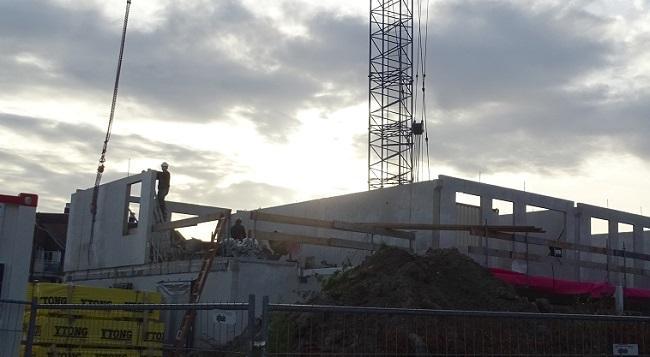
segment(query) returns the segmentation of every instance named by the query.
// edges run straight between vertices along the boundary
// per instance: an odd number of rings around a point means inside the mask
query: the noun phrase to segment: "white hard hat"
[[[163,162],[161,165],[161,167],[168,167],[169,166],[167,162]]]

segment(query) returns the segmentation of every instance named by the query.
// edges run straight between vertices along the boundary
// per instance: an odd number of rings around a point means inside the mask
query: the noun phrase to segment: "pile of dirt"
[[[591,346],[600,340],[598,336],[588,343],[571,340],[570,335],[575,339],[579,332],[591,328],[578,324],[561,329],[554,328],[554,320],[528,320],[442,315],[422,315],[332,313],[323,312],[308,312],[275,313],[271,320],[268,351],[281,354],[289,352],[302,355],[336,354],[341,355],[520,355],[519,344],[512,341],[521,341],[521,346],[537,345],[539,341],[563,341],[556,344],[557,354],[565,354],[575,350],[575,346]],[[489,271],[455,249],[437,249],[419,257],[397,248],[383,247],[358,266],[335,275],[324,282],[320,295],[310,300],[311,304],[403,308],[531,312],[582,312],[593,309],[590,304],[561,306],[561,311],[546,299],[520,295],[513,287],[492,276]],[[542,355],[548,354],[549,350],[542,346]],[[592,354],[590,350],[583,354]]]
[[[325,282],[320,296],[315,298],[311,303],[340,305],[388,307],[439,309],[457,309],[503,311],[537,311],[536,306],[530,303],[527,299],[519,297],[513,288],[492,276],[489,271],[455,249],[435,249],[423,256],[413,255],[401,249],[390,247],[383,247],[361,265],[334,276]]]

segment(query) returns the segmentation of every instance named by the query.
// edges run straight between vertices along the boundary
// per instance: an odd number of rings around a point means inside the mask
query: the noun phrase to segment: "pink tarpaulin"
[[[521,273],[503,269],[491,268],[490,271],[495,277],[509,284],[517,286],[526,286],[544,293],[563,295],[589,295],[595,298],[613,295],[615,290],[614,286],[608,283],[590,282],[580,282],[537,276],[531,276]],[[650,290],[634,288],[624,288],[624,296],[631,298],[639,298],[650,299]]]

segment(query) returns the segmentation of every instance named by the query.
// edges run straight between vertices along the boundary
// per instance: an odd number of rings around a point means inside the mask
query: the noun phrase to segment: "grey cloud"
[[[542,10],[532,10],[528,5],[518,2],[502,2],[462,1],[443,3],[435,9],[437,16],[429,25],[429,86],[435,113],[429,114],[429,133],[432,161],[452,166],[466,173],[509,171],[519,172],[523,171],[551,174],[561,171],[572,173],[580,171],[582,162],[596,154],[607,152],[621,153],[630,152],[645,160],[650,152],[650,148],[644,139],[650,132],[647,125],[649,95],[645,89],[633,96],[618,97],[606,83],[570,91],[566,89],[570,84],[580,84],[587,75],[624,66],[623,45],[604,35],[611,21],[569,6],[547,7]],[[444,26],[435,26],[442,17]]]
[[[608,22],[576,10],[560,8],[532,11],[526,2],[461,1],[443,3],[432,11],[438,14],[429,25],[428,71],[429,79],[432,84],[437,106],[447,109],[462,108],[486,102],[495,102],[519,100],[527,100],[548,90],[553,90],[586,73],[603,68],[614,53],[616,44],[605,42],[602,38]],[[444,18],[446,24],[439,27],[437,18]]]
[[[365,26],[359,19],[335,17],[331,14],[315,14],[315,21],[306,21],[314,38],[309,40],[284,36],[270,21],[255,17],[237,1],[222,1],[217,4],[206,2],[197,7],[174,3],[166,10],[166,22],[151,32],[133,31],[128,32],[120,94],[150,108],[158,119],[166,119],[203,122],[223,119],[228,111],[236,107],[249,108],[251,118],[263,134],[282,139],[285,130],[296,124],[295,112],[302,107],[317,105],[327,108],[336,108],[362,97],[363,91],[356,87],[366,78],[364,72],[356,73],[357,80],[349,80],[365,61],[366,54],[365,41]],[[0,30],[3,34],[0,46],[5,54],[1,62],[0,85],[14,92],[30,90],[35,87],[46,87],[68,95],[89,98],[109,97],[112,84],[119,41],[119,24],[108,22],[98,11],[64,9],[50,3],[25,1],[0,4]],[[15,63],[13,56],[29,52],[52,62],[51,70],[36,70],[28,65]],[[333,82],[336,90],[350,95],[315,96],[323,91],[323,81]],[[231,48],[217,48],[214,41],[236,38]],[[228,56],[245,48],[251,48],[243,59],[233,59]],[[130,22],[138,22],[137,2],[132,7]],[[248,68],[247,61],[256,64],[261,68]]]
[[[28,144],[23,148],[10,151],[0,151],[0,157],[6,169],[0,174],[0,182],[8,187],[15,186],[31,188],[43,198],[40,209],[58,211],[76,189],[93,187],[96,166],[104,134],[99,130],[89,126],[56,122],[51,120],[4,114],[0,113],[0,128],[23,136]],[[194,150],[176,145],[153,141],[137,135],[113,135],[110,142],[103,182],[114,180],[126,176],[125,168],[119,168],[113,163],[131,158],[159,158],[170,162],[174,171],[195,178],[199,183],[196,188],[187,188],[176,187],[176,193],[181,197],[195,197],[203,200],[216,198],[205,193],[202,188],[216,187],[225,173],[236,173],[241,169],[236,164],[214,152]],[[72,156],[66,156],[61,148],[72,150]],[[98,141],[92,141],[93,136]]]

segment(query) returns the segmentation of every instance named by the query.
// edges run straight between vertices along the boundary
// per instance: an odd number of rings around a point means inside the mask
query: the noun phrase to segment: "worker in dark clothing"
[[[128,226],[128,228],[136,228],[138,223],[138,221],[134,212],[129,209]]]
[[[237,219],[235,223],[231,228],[230,232],[231,238],[239,240],[243,240],[246,236],[246,232],[245,227],[240,223],[242,223],[241,219]]]
[[[166,217],[165,198],[169,191],[170,185],[170,173],[168,170],[168,165],[165,161],[161,165],[162,172],[158,172],[157,176],[158,182],[158,191],[157,196],[161,211],[162,211],[163,217]]]

